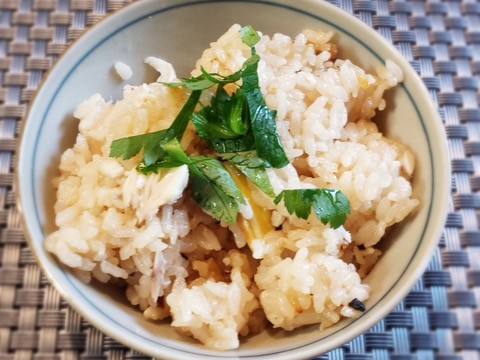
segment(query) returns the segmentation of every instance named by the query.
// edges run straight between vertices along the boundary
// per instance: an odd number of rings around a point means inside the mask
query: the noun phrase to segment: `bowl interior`
[[[17,170],[17,182],[20,208],[23,214],[28,239],[48,277],[70,304],[95,326],[125,344],[156,357],[194,358],[211,357],[257,357],[288,358],[293,354],[305,357],[324,352],[341,345],[372,326],[390,311],[407,293],[424,270],[443,227],[449,183],[449,173],[445,141],[442,125],[423,85],[410,66],[372,30],[349,15],[329,4],[311,0],[301,0],[291,4],[283,0],[266,2],[226,1],[144,0],[127,7],[95,26],[71,47],[51,71],[31,106],[22,131]],[[372,295],[366,305],[368,309],[359,319],[341,322],[321,333],[313,326],[287,334],[282,331],[271,331],[246,339],[240,349],[220,354],[207,350],[195,342],[179,336],[168,325],[149,322],[123,299],[123,295],[101,286],[84,285],[46,253],[42,245],[43,237],[53,229],[53,206],[55,197],[51,182],[56,173],[60,154],[73,143],[77,125],[71,114],[79,103],[98,91],[105,98],[120,99],[124,83],[111,71],[114,62],[120,60],[133,67],[134,76],[127,82],[134,85],[154,80],[157,76],[142,60],[149,55],[158,56],[174,64],[178,74],[187,76],[203,50],[234,23],[250,24],[267,35],[279,32],[294,35],[307,27],[335,31],[335,41],[339,44],[341,57],[348,58],[371,71],[387,59],[395,60],[405,73],[405,82],[388,94],[389,105],[378,121],[388,135],[404,142],[412,149],[417,159],[414,190],[422,205],[419,210],[402,225],[395,228],[384,246],[388,249],[367,280],[372,288]]]

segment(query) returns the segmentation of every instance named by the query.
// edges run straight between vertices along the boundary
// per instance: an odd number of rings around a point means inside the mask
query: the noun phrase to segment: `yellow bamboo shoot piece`
[[[251,242],[255,239],[261,239],[270,231],[275,230],[271,222],[271,211],[260,206],[254,201],[252,192],[249,183],[249,179],[234,166],[230,162],[225,162],[224,165],[227,171],[229,172],[237,186],[252,209],[253,217],[250,219],[246,219],[240,212],[238,216],[237,224],[244,235],[247,243],[251,248]]]

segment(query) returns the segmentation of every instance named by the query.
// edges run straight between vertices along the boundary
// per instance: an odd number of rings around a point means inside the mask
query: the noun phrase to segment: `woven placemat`
[[[330,2],[361,19],[395,45],[421,76],[439,110],[447,133],[452,172],[451,197],[444,231],[428,268],[407,297],[385,318],[365,333],[341,347],[319,357],[323,359],[440,359],[445,360],[480,359],[480,235],[478,227],[480,202],[480,118],[479,95],[480,59],[480,4],[475,0],[422,0],[400,1],[337,0]],[[128,4],[130,0],[0,0],[0,291],[0,360],[47,359],[143,359],[150,358],[120,344],[94,328],[69,307],[43,275],[25,241],[20,225],[13,185],[13,170],[18,132],[26,107],[42,77],[68,45],[83,33],[86,28]]]

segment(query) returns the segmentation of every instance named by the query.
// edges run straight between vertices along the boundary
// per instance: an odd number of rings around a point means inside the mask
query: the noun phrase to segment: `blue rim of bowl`
[[[140,15],[114,30],[102,35],[94,45],[90,47],[90,50],[76,62],[71,71],[59,82],[55,93],[59,92],[70,75],[89,54],[106,41],[119,32],[134,24],[144,20],[151,16],[183,7],[194,6],[211,3],[233,2],[242,3],[255,3],[255,1],[245,0],[202,0],[198,1],[189,1],[163,7],[155,11]],[[354,39],[378,59],[382,62],[383,58],[378,54],[365,42],[356,35],[341,27],[330,20],[307,11],[285,3],[279,3],[268,1],[261,1],[260,4],[283,8],[295,12],[305,15],[325,23],[350,37]],[[266,357],[281,354],[285,354],[291,351],[309,347],[330,337],[335,336],[337,332],[341,331],[343,326],[334,332],[320,339],[290,348],[264,354],[256,354],[241,356],[244,358],[253,358]],[[197,356],[205,356],[217,358],[234,358],[238,356],[235,352],[229,353],[203,353],[191,351],[166,344],[161,344],[163,347]],[[431,168],[434,169],[435,165],[432,161],[432,149],[428,134],[425,125],[425,121],[413,100],[412,95],[404,85],[400,84],[415,108],[416,113],[421,121],[423,131],[428,143],[429,155]],[[94,303],[86,297],[83,299],[88,303],[107,319],[126,330],[130,331],[116,320],[105,313]],[[404,272],[402,272],[396,281],[383,297],[369,307],[365,314],[374,309],[377,304],[392,291],[395,286],[404,276]],[[133,6],[142,6],[142,1],[128,6],[107,18],[95,26],[90,31],[96,29],[106,20],[126,11]],[[45,117],[54,101],[54,96],[42,114],[39,130],[41,130],[45,122]],[[432,175],[430,190],[430,197],[433,197],[435,190],[436,182]],[[423,241],[427,226],[426,224],[417,243],[417,250]],[[34,199],[36,219],[37,224],[41,224],[39,214],[38,205]],[[151,339],[137,334],[155,347],[160,345]],[[39,131],[34,145],[31,151],[37,153],[35,150],[39,145],[38,137]],[[430,204],[427,214],[427,224],[431,217],[432,205]],[[333,11],[343,11],[330,4],[326,3],[322,5],[330,6]],[[31,178],[32,194],[36,193],[34,185],[36,180]],[[352,21],[356,21],[363,26],[367,26],[352,16]],[[390,47],[394,51],[396,50],[385,42],[386,46]],[[350,14],[343,12],[344,15],[350,16]],[[111,332],[107,329],[104,329],[105,332]],[[67,276],[68,282],[72,280]],[[369,32],[374,30],[368,28]],[[91,319],[93,323],[96,319]],[[131,347],[135,347],[133,342]],[[89,318],[88,314],[84,315]],[[359,320],[355,319],[352,322]],[[317,3],[316,6],[321,5]]]

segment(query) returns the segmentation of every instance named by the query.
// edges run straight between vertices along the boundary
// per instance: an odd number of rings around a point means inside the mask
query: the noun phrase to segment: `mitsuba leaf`
[[[165,167],[175,167],[185,164],[188,166],[193,199],[197,202],[200,207],[211,214],[216,220],[228,223],[232,223],[236,221],[238,213],[238,203],[244,204],[245,200],[240,190],[220,161],[214,158],[207,156],[190,156],[186,154],[176,137],[163,143],[162,148],[164,155],[162,159],[153,165],[141,169],[143,172]]]
[[[276,124],[275,120],[276,112],[270,109],[266,106],[265,101],[259,87],[257,70],[258,66],[259,56],[253,54],[244,70],[242,76],[242,84],[239,91],[246,98],[250,119],[250,123],[255,143],[255,148],[259,157],[263,159],[268,167],[281,168],[286,166],[289,162],[282,145],[276,129]]]
[[[251,151],[254,147],[254,139],[252,133],[248,133],[244,136],[233,139],[226,139],[214,138],[206,140],[210,147],[217,152],[220,157],[224,153],[233,153],[238,152]]]
[[[173,87],[179,87],[183,86],[193,91],[200,91],[208,89],[214,85],[210,80],[205,78],[205,77],[201,75],[197,77],[186,78],[182,78],[180,82],[172,83],[166,83],[166,85]]]
[[[335,189],[320,189],[319,194],[315,197],[315,201],[312,205],[313,210],[319,219],[325,224],[329,222],[332,227],[336,228],[344,224],[346,217],[350,212],[350,204],[348,199],[344,193]]]
[[[223,76],[219,74],[212,73],[208,73],[202,66],[200,69],[201,75],[195,77],[185,78],[180,79],[180,82],[172,83],[166,83],[166,85],[174,87],[178,87],[183,86],[193,91],[199,90],[200,91],[209,89],[217,84],[225,84],[237,82],[241,77],[242,69],[227,76]]]
[[[220,161],[211,157],[203,156],[190,157],[189,170],[190,169],[192,197],[198,203],[200,207],[211,214],[217,220],[227,223],[235,223],[237,219],[239,208],[239,203],[245,204],[245,200],[240,190]]]
[[[201,95],[201,91],[193,91],[169,128],[164,130],[117,139],[112,142],[109,155],[112,157],[119,157],[125,160],[129,159],[143,151],[140,168],[144,169],[149,168],[153,169],[152,165],[161,161],[165,154],[162,144],[167,142],[173,138],[180,139],[182,136]]]
[[[198,170],[200,172],[213,183],[217,184],[218,188],[229,197],[240,203],[244,204],[245,200],[241,192],[233,180],[231,176],[219,160],[208,156],[191,156],[189,166],[195,166]]]
[[[320,189],[305,189],[283,190],[274,200],[276,205],[283,199],[285,207],[290,214],[295,214],[298,218],[307,219],[313,210],[319,220],[324,224],[330,223],[331,227],[336,228],[340,226],[345,222],[347,214],[350,214],[350,204],[348,199],[342,191],[334,189]]]
[[[169,141],[173,136],[180,140],[189,122],[197,104],[200,98],[201,92],[200,90],[193,90],[191,94],[171,125],[168,130],[168,139]]]
[[[241,28],[240,33],[242,41],[247,45],[251,47],[253,47],[260,39],[260,37],[256,30],[250,25],[246,25]]]
[[[157,149],[156,145],[161,143],[165,138],[167,134],[167,130],[162,130],[160,131],[127,137],[114,140],[111,144],[109,156],[114,157],[118,157],[127,160],[133,157],[142,151],[142,149],[147,148],[148,150]],[[157,155],[153,156],[156,157]]]
[[[246,151],[244,152],[218,154],[221,158],[228,161],[247,177],[250,181],[266,194],[272,197],[276,197],[267,174],[264,161],[258,157],[256,151]]]
[[[246,111],[245,106],[245,99],[236,93],[231,95],[230,100],[227,104],[229,105],[225,112],[228,116],[226,119],[230,128],[235,134],[239,135],[245,135],[249,129],[247,125],[244,120]]]
[[[158,172],[158,169],[163,168],[171,168],[180,166],[185,164],[189,164],[190,160],[189,156],[185,153],[178,139],[174,137],[168,141],[165,138],[161,145],[161,152],[162,156],[157,159],[154,163],[147,163],[144,161],[138,164],[137,168],[141,173],[147,174],[150,172]]]
[[[228,95],[222,86],[219,86],[215,95],[212,99],[210,105],[204,107],[192,115],[192,121],[197,131],[198,135],[204,138],[207,142],[216,139],[233,139],[238,138],[247,133],[247,128],[243,121],[244,100],[234,94]]]
[[[235,223],[237,219],[239,208],[238,202],[232,200],[218,185],[203,175],[199,169],[189,167],[191,193],[193,198],[200,207],[212,215],[216,219],[228,223]]]

